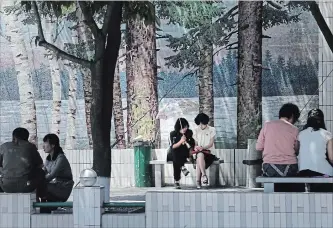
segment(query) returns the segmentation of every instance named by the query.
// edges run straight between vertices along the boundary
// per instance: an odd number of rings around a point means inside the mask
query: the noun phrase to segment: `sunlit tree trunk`
[[[141,136],[143,140],[154,142],[155,149],[160,147],[160,121],[156,118],[158,113],[157,75],[156,42],[155,29],[156,31],[155,23],[146,23],[145,19],[138,15],[127,21],[126,48],[127,48],[126,63],[127,85],[128,121],[129,143],[131,144],[134,138]]]
[[[52,111],[51,128],[51,132],[59,136],[60,136],[61,113],[61,73],[59,63],[60,59],[57,59],[50,50],[47,50],[47,55],[49,62],[50,69],[51,75],[52,86],[53,102]],[[48,34],[48,38],[52,43],[54,40],[54,36],[53,32],[54,24],[50,18],[45,24],[45,29]]]
[[[19,19],[18,15],[18,11],[0,17],[4,20],[6,27],[7,36],[10,37],[10,47],[12,51],[13,55],[18,84],[20,104],[21,122],[21,127],[25,128],[29,131],[30,135],[29,140],[37,146],[38,146],[37,131],[36,110],[33,87],[32,83],[31,70],[29,65],[28,56],[25,44],[22,23]],[[3,9],[8,6],[12,6],[16,3],[12,0],[3,0],[1,3],[2,11],[6,11]]]
[[[122,98],[121,94],[120,77],[120,68],[119,66],[120,64],[118,59],[114,77],[113,94],[113,115],[115,130],[115,135],[116,141],[118,141],[117,145],[116,145],[118,149],[122,149],[126,148],[125,137],[124,120],[123,113]]]
[[[66,63],[69,74],[69,83],[68,104],[67,121],[66,142],[66,149],[74,149],[76,145],[76,124],[77,102],[76,98],[77,88],[77,77],[80,72],[80,70],[79,70],[81,66],[68,62],[67,65]],[[78,41],[78,34],[76,29],[73,29],[72,34],[72,43],[77,45]],[[77,50],[73,50],[74,54]]]
[[[85,111],[86,123],[89,146],[91,148],[93,144],[92,136],[91,123],[91,108],[92,96],[91,77],[91,73],[90,69],[82,67],[81,72],[82,70],[83,78],[83,89],[84,93]],[[85,53],[82,53],[83,58],[88,59],[92,59],[93,55],[92,51],[89,50],[89,45],[87,44],[93,41],[93,39],[91,33],[87,32],[88,30],[87,26],[82,22],[78,28],[78,32],[79,38],[81,41],[85,43]]]

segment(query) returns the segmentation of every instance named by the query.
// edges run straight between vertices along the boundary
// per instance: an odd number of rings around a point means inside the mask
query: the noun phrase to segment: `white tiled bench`
[[[172,164],[172,162],[168,162],[164,160],[153,160],[149,162],[153,167],[155,178],[155,187],[161,187],[165,185],[164,182],[164,165],[168,164]],[[216,186],[219,174],[219,165],[225,162],[223,161],[225,160],[217,160],[219,161],[214,161],[212,165],[208,168],[210,169],[209,174],[209,180],[210,186]],[[184,164],[193,164],[190,162],[188,162]]]
[[[0,228],[30,228],[30,217],[35,211],[32,205],[36,200],[36,193],[34,192],[32,193],[0,193]]]
[[[274,184],[279,183],[302,183],[306,184],[321,183],[333,183],[333,178],[315,177],[310,178],[308,177],[257,177],[256,180],[257,183],[263,183],[264,187],[264,192],[265,192],[269,193],[274,192]]]

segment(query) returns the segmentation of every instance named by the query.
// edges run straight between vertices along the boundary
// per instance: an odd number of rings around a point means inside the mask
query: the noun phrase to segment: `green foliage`
[[[72,7],[75,3],[75,1],[42,1],[38,3],[41,8],[43,10],[41,11],[46,13],[47,12],[54,15],[55,17],[59,17],[63,15],[67,10],[68,8]],[[24,6],[26,11],[29,12],[32,10],[32,1],[21,1],[22,6]]]
[[[218,49],[214,54],[223,49],[235,48],[230,41],[233,35],[237,33],[238,21],[236,17],[237,13],[237,5],[229,5],[228,7],[221,2],[205,2],[207,1],[186,2],[188,1],[176,2],[161,1],[157,3],[157,13],[160,18],[168,20],[168,24],[178,25],[183,27],[188,31],[180,37],[176,37],[169,34],[165,35],[169,44],[167,46],[174,50],[175,54],[166,58],[166,65],[177,68],[181,70],[185,68],[196,68],[204,65],[206,63],[202,59],[202,50],[210,48],[212,44]],[[295,4],[292,6],[278,9],[265,2],[263,9],[263,28],[266,29],[283,24],[298,22],[300,14],[294,11],[299,5]]]
[[[194,2],[186,1],[171,2],[165,1],[157,1],[156,3],[157,9],[157,13],[161,19],[167,19],[169,20],[168,24],[177,24],[187,29],[191,29],[202,25],[212,21],[212,19],[220,16],[224,12],[225,8],[222,4],[219,4],[215,2],[201,1]]]
[[[189,31],[178,38],[168,34],[166,36],[169,43],[167,46],[178,53],[172,56],[166,58],[167,62],[166,65],[181,69],[201,66],[203,65],[202,56],[203,58],[202,51],[211,47],[213,44],[217,46],[224,46],[228,44],[229,40],[224,38],[235,28],[236,22],[230,11],[226,12],[226,8],[222,3],[201,1],[191,2],[167,2],[163,1],[155,3],[157,4],[157,13],[160,18],[168,20],[168,24],[180,25]]]
[[[265,30],[269,28],[283,24],[287,24],[295,22],[299,22],[300,18],[300,14],[299,13],[295,14],[293,13],[291,7],[288,11],[288,9],[278,9],[274,8],[268,4],[264,4],[263,9],[263,27]]]
[[[309,95],[315,94],[318,87],[318,80],[317,76],[318,70],[318,61],[312,61],[309,57],[304,57],[301,59],[290,57],[286,60],[283,56],[277,56],[277,59],[273,59],[271,54],[267,49],[263,63],[267,67],[271,70],[264,70],[262,78],[263,92],[262,90],[263,96],[281,96],[296,95],[300,95],[304,94]]]

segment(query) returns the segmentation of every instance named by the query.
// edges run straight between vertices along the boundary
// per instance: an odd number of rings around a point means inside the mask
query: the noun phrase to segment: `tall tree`
[[[157,119],[158,109],[157,76],[156,40],[155,33],[156,33],[155,18],[155,6],[149,2],[138,2],[134,3],[128,2],[125,9],[125,12],[127,16],[126,31],[126,64],[127,86],[127,120],[128,142],[128,146],[131,146],[134,138],[141,137],[145,140],[153,142],[153,147],[160,148],[160,125],[158,117]],[[146,8],[146,11],[140,12],[137,7]]]
[[[240,30],[238,34],[238,86],[237,109],[237,144],[238,148],[247,148],[247,139],[255,139],[260,131],[262,120],[262,106],[261,102],[262,92],[262,77],[262,36],[263,14],[263,1],[239,1],[238,7],[239,9],[238,28],[244,28]]]
[[[162,18],[168,19],[169,23],[178,24],[188,29],[188,32],[180,37],[175,37],[170,35],[166,35],[169,42],[168,46],[174,50],[176,54],[167,58],[167,65],[170,66],[182,69],[195,69],[205,65],[205,63],[199,58],[198,53],[201,48],[199,44],[202,39],[207,43],[212,43],[216,48],[214,51],[214,55],[220,53],[221,50],[226,49],[233,49],[237,48],[237,42],[232,42],[234,35],[247,28],[248,24],[242,24],[246,27],[237,27],[237,21],[236,17],[239,13],[238,5],[229,4],[226,8],[220,1],[212,4],[207,4],[200,1],[195,3],[179,2],[158,2],[159,15],[162,15]],[[263,5],[262,24],[264,29],[277,25],[293,22],[297,22],[299,19],[299,14],[294,14],[285,9],[277,9],[271,6],[268,1]],[[213,22],[204,21],[200,15],[200,7],[204,7],[208,5],[213,7],[210,12],[212,13]],[[189,13],[195,5],[197,13]],[[188,28],[184,23],[188,23]],[[208,14],[206,11],[204,17]]]
[[[94,53],[94,40],[92,35],[89,31],[88,27],[85,23],[82,11],[76,12],[79,23],[77,28],[78,32],[78,37],[79,45],[77,48],[81,58],[88,59],[93,59]],[[87,68],[81,67],[81,71],[83,76],[83,87],[85,107],[85,116],[86,122],[87,132],[89,147],[92,148],[93,144],[92,138],[91,119],[91,110],[92,98],[91,75],[91,71]]]
[[[201,1],[195,2],[182,2],[158,2],[158,14],[162,19],[167,19],[169,24],[179,25],[189,31],[180,37],[175,37],[168,34],[165,36],[169,43],[169,47],[178,53],[166,58],[167,62],[167,66],[171,66],[182,69],[187,68],[195,68],[193,72],[197,77],[199,100],[199,112],[205,112],[210,118],[210,125],[214,126],[214,106],[213,73],[213,59],[214,53],[213,44],[225,45],[223,37],[233,26],[234,22],[233,15],[235,7],[225,14],[226,9],[223,4],[215,2],[205,2]],[[216,21],[216,17],[222,17]]]
[[[117,142],[117,148],[120,149],[125,149],[126,147],[125,136],[124,119],[123,114],[122,97],[120,81],[120,69],[119,64],[120,66],[119,57],[118,60],[114,77],[114,81],[113,90],[114,88],[113,95],[113,115],[115,131],[115,138]]]
[[[16,6],[15,1],[9,0],[5,0],[0,4],[4,10],[6,16],[2,17],[5,22],[6,27],[7,35],[10,39],[10,47],[12,51],[13,55],[19,91],[20,104],[21,122],[21,126],[26,128],[30,134],[29,140],[37,146],[38,146],[37,130],[36,115],[36,110],[32,80],[28,58],[28,55],[25,44],[22,23],[19,18],[19,11],[11,11],[10,9]]]
[[[28,1],[24,3],[27,10],[33,10],[37,23],[38,31],[38,35],[35,42],[40,46],[52,51],[58,56],[62,58],[81,65],[91,70],[92,101],[91,106],[91,119],[93,146],[93,168],[96,172],[98,176],[98,184],[105,187],[106,200],[109,200],[109,195],[111,168],[111,157],[110,136],[113,99],[113,83],[121,36],[120,24],[122,19],[122,12],[123,2],[119,1],[113,2],[89,1],[79,1],[78,3],[84,17],[84,21],[88,28],[94,39],[94,54],[92,59],[84,59],[74,55],[70,54],[50,43],[45,39],[43,27],[41,23],[41,16],[38,9],[48,9],[50,13],[59,17],[63,14],[62,10],[66,7],[73,5],[75,3],[70,1],[44,2]],[[96,21],[98,15],[101,21],[99,28]]]
[[[47,54],[49,62],[51,76],[52,86],[53,102],[52,109],[51,132],[59,136],[60,136],[61,113],[61,102],[62,104],[61,95],[61,72],[59,61],[55,55],[49,50],[47,50]],[[46,22],[45,26],[46,32],[47,34],[48,32],[48,39],[52,42],[56,41],[55,40],[54,31],[55,27],[55,23],[53,18],[51,17],[49,18],[45,18]]]

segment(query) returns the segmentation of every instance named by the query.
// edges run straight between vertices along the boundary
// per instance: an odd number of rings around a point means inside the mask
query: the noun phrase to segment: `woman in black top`
[[[189,129],[189,125],[188,121],[184,118],[178,118],[175,124],[174,129],[175,130],[170,133],[170,139],[172,146],[171,145],[172,156],[174,175],[175,187],[180,190],[180,186],[179,181],[181,177],[181,173],[182,169],[187,171],[184,172],[185,176],[189,172],[185,169],[184,165],[189,157],[190,151],[194,148],[195,144],[195,142],[193,138],[193,134],[192,130]]]

